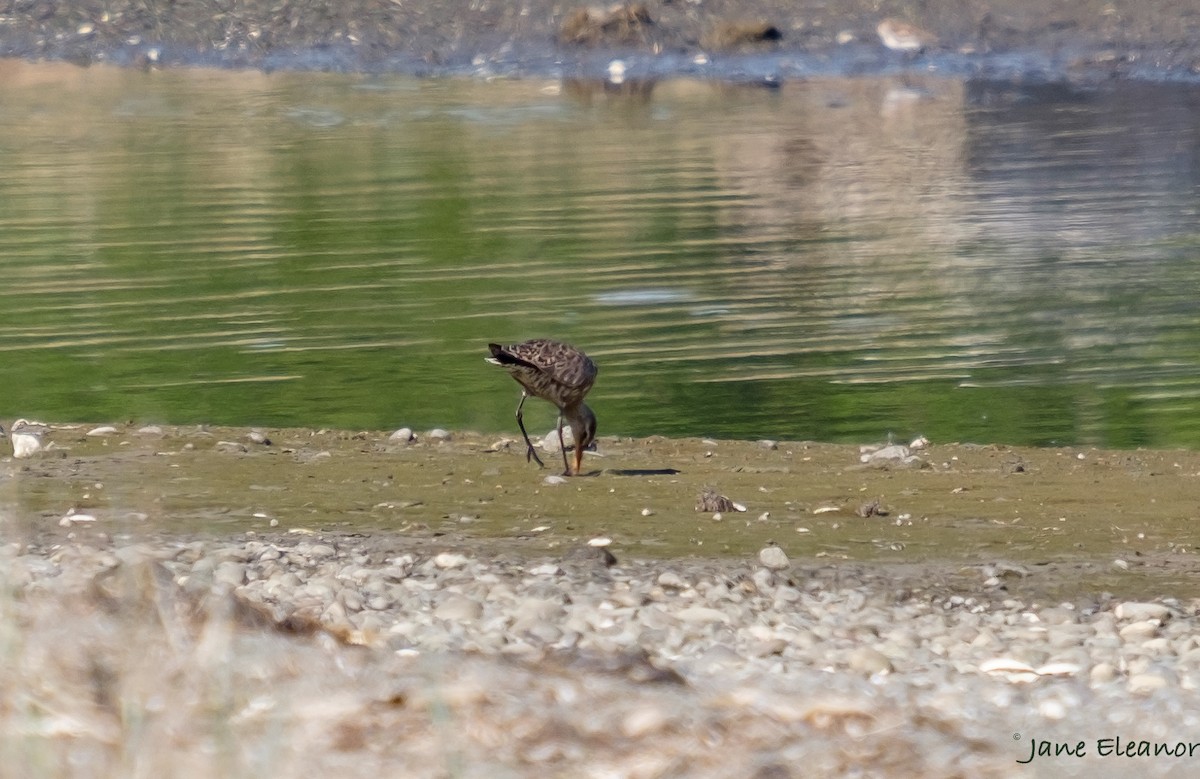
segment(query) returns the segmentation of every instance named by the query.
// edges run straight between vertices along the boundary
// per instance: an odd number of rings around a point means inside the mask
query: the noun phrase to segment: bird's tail
[[[486,361],[496,365],[509,366],[515,365],[530,368],[537,368],[533,364],[514,355],[507,351],[500,344],[489,343],[488,346],[492,356],[491,358],[485,358]]]

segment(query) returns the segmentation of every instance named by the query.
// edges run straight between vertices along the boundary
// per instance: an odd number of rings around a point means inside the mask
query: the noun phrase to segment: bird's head
[[[597,420],[591,409],[585,404],[581,403],[575,413],[571,414],[568,419],[572,432],[575,444],[574,465],[574,471],[576,475],[580,474],[583,452],[595,442],[597,431]]]

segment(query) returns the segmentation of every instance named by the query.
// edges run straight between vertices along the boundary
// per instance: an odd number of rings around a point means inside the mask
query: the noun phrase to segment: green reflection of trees
[[[739,92],[737,122],[700,97],[662,98],[663,120],[650,100],[632,114],[601,102],[582,109],[530,85],[407,84],[395,90],[355,91],[351,80],[313,76],[191,83],[183,74],[126,74],[48,109],[44,100],[8,95],[12,117],[55,111],[55,123],[8,123],[0,201],[8,228],[0,234],[0,260],[10,282],[0,295],[0,343],[9,365],[0,375],[0,416],[370,428],[445,426],[510,431],[518,387],[483,360],[485,343],[552,334],[596,351],[602,371],[592,399],[604,433],[869,441],[925,435],[936,441],[1144,444],[1200,442],[1187,370],[1167,402],[1148,396],[1127,373],[1103,388],[1088,382],[1079,354],[1108,366],[1196,362],[1199,341],[1154,330],[1182,315],[1169,310],[1146,325],[1136,350],[1111,337],[1096,290],[1119,306],[1142,306],[1150,283],[1137,274],[1106,291],[1085,273],[1064,277],[1059,256],[1038,257],[1023,274],[995,279],[1004,246],[966,243],[931,258],[921,241],[888,254],[887,241],[829,221],[839,211],[820,199],[828,148],[813,143],[800,172],[778,171],[774,132],[805,141],[805,128],[775,112],[782,97]],[[604,295],[660,289],[668,298],[655,304],[605,302]],[[1082,315],[1103,338],[1086,348],[1073,344]],[[529,409],[532,429],[550,428],[554,411],[540,402]],[[1168,285],[1187,289],[1191,263],[1178,262]],[[1016,356],[1000,364],[978,354],[994,343]],[[899,355],[904,380],[889,378],[883,354]],[[68,120],[79,127],[71,144],[60,140]]]

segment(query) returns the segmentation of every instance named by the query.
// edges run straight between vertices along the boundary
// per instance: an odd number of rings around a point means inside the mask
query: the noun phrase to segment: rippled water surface
[[[841,79],[787,84],[777,89],[694,82],[604,86],[536,81],[498,82],[191,71],[151,72],[0,63],[0,417],[312,426],[510,429],[519,387],[483,359],[487,343],[553,335],[587,348],[602,368],[592,399],[604,433],[868,440],[924,434],[936,440],[1200,446],[1200,91],[1129,82],[1093,91],[922,80]],[[526,411],[535,428],[551,426],[553,411],[542,402]]]

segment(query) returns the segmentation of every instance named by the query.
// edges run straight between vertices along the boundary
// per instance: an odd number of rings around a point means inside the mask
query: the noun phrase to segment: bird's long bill
[[[574,472],[575,476],[581,474],[581,467],[584,450],[584,447],[580,444],[576,444],[574,456],[575,463]]]

